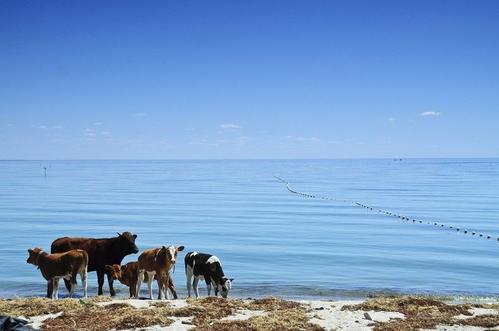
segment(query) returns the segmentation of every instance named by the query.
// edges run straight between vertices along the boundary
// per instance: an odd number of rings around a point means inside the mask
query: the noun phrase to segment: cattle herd
[[[158,285],[158,299],[169,298],[169,291],[176,300],[177,295],[171,274],[171,270],[176,266],[177,253],[184,250],[184,246],[164,246],[143,251],[137,261],[120,265],[125,256],[139,252],[135,242],[137,235],[129,232],[118,233],[118,237],[97,239],[91,238],[77,238],[65,237],[57,239],[52,243],[50,254],[39,248],[28,249],[29,256],[26,262],[38,267],[47,282],[47,298],[58,299],[59,280],[62,278],[69,292],[69,297],[73,296],[78,274],[81,278],[85,298],[87,295],[87,272],[96,271],[98,283],[98,296],[103,294],[104,275],[107,275],[110,295],[114,296],[113,280],[117,280],[129,287],[130,298],[139,298],[141,283],[147,282],[149,299],[153,299],[152,284],[155,279]],[[222,297],[227,298],[233,280],[226,277],[223,271],[220,260],[216,256],[208,254],[195,252],[188,252],[184,258],[187,282],[188,298],[193,287],[195,296],[199,298],[198,285],[200,279],[204,279],[207,285],[209,297],[212,287],[216,296],[220,293]]]

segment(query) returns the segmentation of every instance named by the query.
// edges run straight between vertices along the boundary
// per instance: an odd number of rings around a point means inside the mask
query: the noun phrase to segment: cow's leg
[[[148,272],[148,277],[147,284],[148,282],[149,299],[153,300],[152,288],[152,284],[154,280],[154,272]],[[159,290],[161,291],[161,287]]]
[[[58,294],[59,282],[59,278],[55,277],[57,278],[53,278],[53,292],[52,299],[58,299]]]
[[[63,280],[67,290],[69,291],[67,292],[71,291],[71,281],[69,279],[63,278]]]
[[[199,296],[198,288],[199,280],[197,277],[194,277],[193,283],[193,287],[194,293],[196,298],[200,297]]]
[[[47,297],[51,299],[53,299],[53,280],[51,279],[50,278],[47,282]]]
[[[103,270],[97,270],[96,273],[97,271],[98,289],[98,295],[103,295],[103,291],[104,277],[105,274]]]
[[[71,283],[71,289],[69,295],[70,298],[72,298],[74,294],[75,287],[76,287],[74,283]]]
[[[186,275],[186,282],[188,294],[189,299],[191,296],[191,291],[193,274],[193,270],[188,264],[185,269]]]
[[[53,284],[52,280],[48,280],[50,281],[47,281],[47,298],[52,298],[53,290]]]
[[[178,299],[178,298],[175,287],[173,280],[170,274],[169,277],[169,288],[172,293],[173,297],[173,299]]]
[[[108,281],[110,294],[111,296],[115,296],[116,295],[113,285],[113,279],[111,275],[112,274],[107,274]]]
[[[136,289],[136,285],[133,281],[131,282],[130,283],[129,290],[130,298],[132,298],[136,297],[135,294]]]
[[[157,273],[157,277],[158,293],[158,299],[161,300],[165,298],[165,289],[166,289],[165,285],[166,281],[165,278],[166,276],[160,273]]]
[[[164,288],[164,296],[167,300],[171,299],[169,297],[169,288],[171,283],[170,280],[170,275],[168,270],[167,272],[164,276],[163,282],[165,282],[162,284]]]
[[[211,296],[211,292],[212,286],[210,282],[206,282],[207,288],[207,293],[208,297]]]
[[[80,275],[82,282],[84,294],[84,296],[86,299],[88,295],[87,292],[87,268],[85,267],[81,273],[80,274]]]
[[[140,295],[140,289],[141,285],[144,280],[144,276],[145,270],[144,271],[143,269],[138,271],[138,277],[136,287],[136,295],[138,299]]]

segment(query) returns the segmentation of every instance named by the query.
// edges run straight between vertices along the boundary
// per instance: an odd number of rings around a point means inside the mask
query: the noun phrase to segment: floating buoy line
[[[366,205],[362,203],[348,200],[306,193],[295,190],[297,189],[292,188],[289,182],[278,176],[274,176],[277,180],[286,185],[287,190],[291,193],[297,195],[307,198],[311,198],[315,199],[335,201],[351,204],[355,206],[363,208],[367,210],[375,212],[389,216],[397,218],[407,223],[422,224],[432,225],[436,227],[454,231],[473,236],[480,237],[487,240],[495,239],[499,243],[499,237],[495,237],[475,231],[459,227],[441,223],[414,219],[407,216],[395,213],[385,210]]]

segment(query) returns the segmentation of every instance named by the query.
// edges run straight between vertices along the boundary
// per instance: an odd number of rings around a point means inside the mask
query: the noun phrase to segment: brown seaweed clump
[[[92,305],[97,302],[109,301],[109,298],[97,297],[96,298],[86,299],[85,300],[69,299],[54,300],[45,298],[21,298],[0,300],[0,315],[19,316],[29,317],[55,313],[76,311],[82,309],[87,305]]]
[[[499,315],[481,315],[469,318],[461,319],[454,318],[459,315],[472,316],[470,309],[475,306],[468,304],[447,304],[434,298],[410,296],[403,296],[399,297],[390,297],[370,299],[360,304],[343,306],[342,310],[367,310],[397,312],[403,313],[406,319],[392,319],[387,322],[376,322],[374,326],[374,330],[412,330],[429,329],[434,328],[439,325],[459,325],[474,326],[491,327],[499,325]],[[481,307],[488,308],[492,308],[492,306],[479,305]]]
[[[168,317],[169,308],[137,308],[125,303],[117,303],[104,306],[92,305],[88,305],[81,309],[65,312],[60,316],[46,320],[42,326],[42,330],[86,330],[90,331],[109,330],[114,329],[118,330],[140,328],[155,326],[167,326],[173,323],[173,320]]]
[[[310,323],[307,314],[307,308],[299,303],[271,297],[272,298],[257,299],[250,302],[244,302],[240,300],[236,301],[235,305],[240,309],[244,309],[264,311],[265,315],[252,317],[246,320],[212,320],[201,324],[195,323],[196,327],[195,330],[218,331],[263,331],[304,330],[315,331],[324,330],[320,326]]]

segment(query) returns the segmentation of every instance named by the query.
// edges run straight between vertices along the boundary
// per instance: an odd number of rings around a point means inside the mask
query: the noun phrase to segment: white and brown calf
[[[170,273],[171,268],[175,265],[177,253],[183,250],[185,246],[171,246],[167,247],[163,246],[164,247],[146,250],[138,257],[138,275],[136,296],[139,296],[140,292],[140,287],[145,277],[145,273],[149,274],[147,279],[149,294],[149,298],[152,299],[152,283],[156,276],[158,287],[158,299],[169,298],[168,288],[172,288],[170,282],[173,282]],[[176,293],[174,293],[174,297],[176,297]]]
[[[69,295],[71,298],[73,295],[76,282],[76,276],[79,274],[83,283],[84,297],[87,297],[87,279],[88,255],[86,250],[76,249],[63,253],[48,254],[38,247],[33,249],[28,249],[29,256],[27,260],[27,263],[37,266],[40,270],[43,276],[53,288],[51,295],[51,299],[58,299],[58,285],[61,278],[68,280],[70,284]]]
[[[185,269],[187,281],[188,297],[191,297],[191,284],[194,289],[194,293],[197,299],[199,297],[198,286],[200,279],[204,279],[207,285],[208,295],[209,297],[213,286],[216,297],[220,291],[222,297],[227,298],[228,294],[231,289],[233,279],[225,277],[219,258],[213,255],[195,252],[189,252],[185,257]]]

